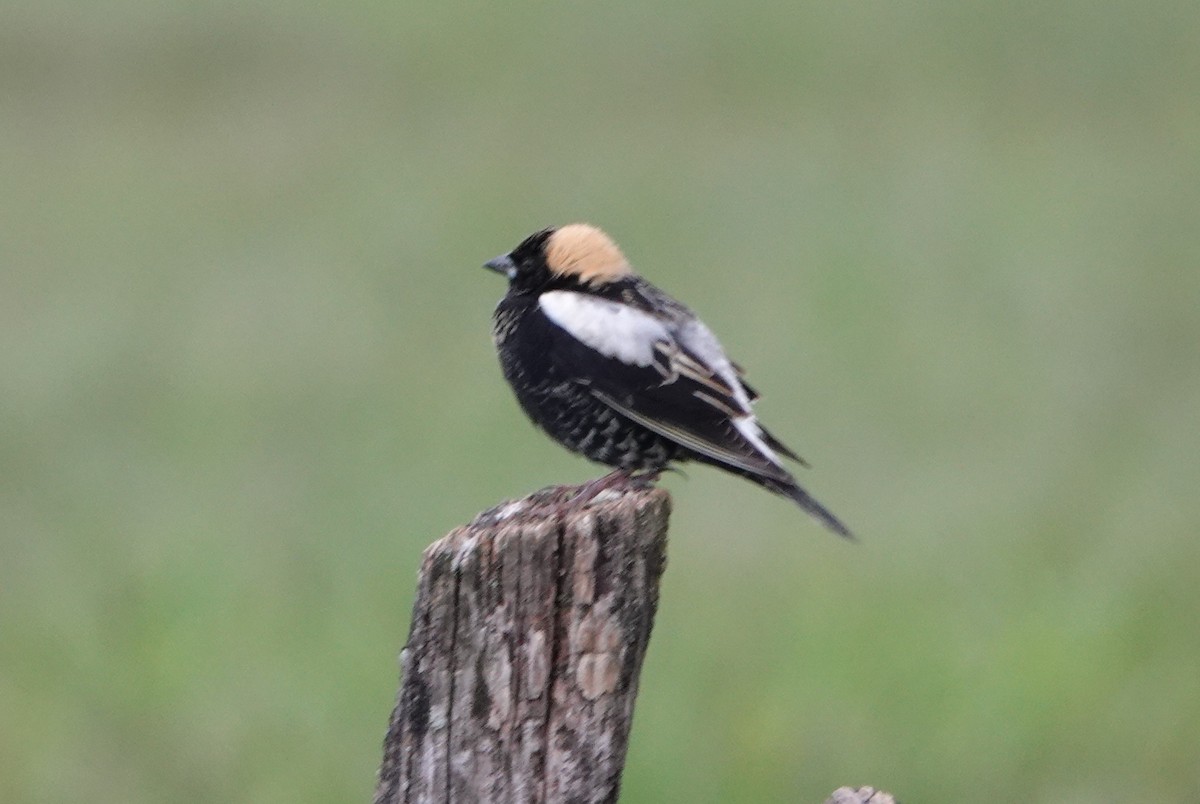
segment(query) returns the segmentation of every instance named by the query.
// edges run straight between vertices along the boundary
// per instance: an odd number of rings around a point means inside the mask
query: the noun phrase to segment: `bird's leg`
[[[568,504],[570,510],[575,511],[579,510],[589,503],[600,492],[631,484],[632,480],[629,469],[613,469],[610,473],[594,480],[590,480],[579,486],[565,486],[562,491],[571,491],[573,487],[576,493],[568,499],[561,499],[560,503]]]
[[[646,470],[636,474],[631,474],[629,478],[629,485],[640,490],[645,490],[653,487],[664,471],[668,471],[667,467],[661,466],[656,468]]]
[[[577,493],[580,486],[576,485],[559,484],[545,487],[536,492],[537,505],[550,506],[561,505],[567,502]]]
[[[629,483],[629,470],[616,469],[601,477],[579,484],[562,484],[545,487],[538,492],[539,505],[569,505],[570,510],[578,510],[602,491]]]
[[[657,468],[636,472],[630,469],[619,468],[601,477],[578,486],[575,495],[570,499],[569,506],[571,510],[579,510],[603,491],[623,487],[644,490],[652,488],[664,471],[671,471],[670,467],[657,467]]]
[[[575,510],[582,508],[596,496],[603,491],[620,486],[629,484],[631,480],[630,469],[618,468],[601,477],[587,482],[577,487],[577,491],[570,501],[570,509]]]

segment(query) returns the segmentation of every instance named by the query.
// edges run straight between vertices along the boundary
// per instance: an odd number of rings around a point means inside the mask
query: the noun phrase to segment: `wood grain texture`
[[[385,741],[375,802],[609,802],[617,799],[641,668],[657,608],[659,584],[664,568],[670,498],[663,490],[624,488],[602,493],[583,507],[571,504],[567,490],[548,489],[492,509],[427,548],[423,557],[408,643],[401,654],[402,682]]]

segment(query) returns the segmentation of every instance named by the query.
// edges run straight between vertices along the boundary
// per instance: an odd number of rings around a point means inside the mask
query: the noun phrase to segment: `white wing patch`
[[[737,371],[713,333],[700,320],[690,319],[672,326],[651,314],[630,306],[570,291],[550,291],[539,296],[539,307],[550,320],[581,342],[605,356],[641,367],[654,365],[656,348],[669,358],[674,372],[665,382],[673,381],[680,373],[686,373],[699,383],[714,375],[721,382],[715,387],[726,386],[740,410],[732,409],[700,391],[693,392],[700,398],[725,412],[734,428],[768,462],[782,469],[782,461],[765,440]],[[607,395],[594,390],[598,398],[634,420],[696,451],[754,472],[761,472],[760,467],[730,451],[702,441],[683,430],[641,415]],[[679,347],[685,348],[701,361],[703,366],[680,352]]]
[[[654,360],[654,345],[656,341],[671,340],[671,335],[664,323],[647,313],[622,304],[570,291],[550,291],[539,296],[539,306],[549,319],[584,344],[608,357],[641,367],[649,366]]]

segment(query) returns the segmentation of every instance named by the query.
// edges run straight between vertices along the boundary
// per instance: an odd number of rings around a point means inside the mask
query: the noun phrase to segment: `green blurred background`
[[[56,2],[7,0],[0,24],[0,801],[365,801],[373,787],[422,547],[484,507],[551,483],[583,481],[601,471],[550,443],[524,422],[495,365],[488,320],[504,284],[478,266],[541,226],[585,219],[609,229],[643,273],[701,313],[763,393],[762,418],[816,466],[801,479],[862,536],[857,546],[834,539],[782,500],[704,467],[665,479],[675,498],[669,569],[643,681],[624,785],[624,802],[817,801],[841,783],[882,785],[910,802],[1200,802],[1200,4],[1159,2],[575,3]]]

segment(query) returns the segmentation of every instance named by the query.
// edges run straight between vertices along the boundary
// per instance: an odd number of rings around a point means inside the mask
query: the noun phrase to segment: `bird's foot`
[[[628,485],[638,490],[646,490],[653,488],[665,470],[661,467],[656,469],[647,470],[634,474],[631,473],[628,478]]]
[[[584,483],[577,487],[574,495],[570,500],[570,509],[574,511],[579,510],[603,491],[630,484],[632,479],[630,471],[626,469],[616,469],[608,474]]]
[[[622,468],[611,471],[603,476],[578,485],[557,485],[546,487],[535,493],[534,505],[556,507],[569,512],[579,511],[604,491],[620,489],[630,489],[642,491],[652,488],[663,472],[672,469],[660,469],[638,471]]]
[[[638,472],[629,469],[619,468],[605,475],[575,487],[560,487],[563,492],[574,490],[574,494],[567,500],[562,501],[567,504],[568,510],[572,512],[580,510],[596,497],[604,491],[623,488],[633,489],[641,491],[652,488],[664,469],[657,469]]]

